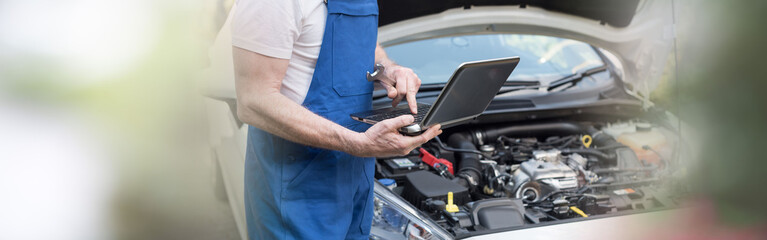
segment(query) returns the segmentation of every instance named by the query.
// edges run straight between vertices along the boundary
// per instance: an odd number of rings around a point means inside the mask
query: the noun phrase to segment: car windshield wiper
[[[508,92],[525,89],[537,89],[541,87],[540,81],[509,80],[504,83],[502,89],[496,94],[502,94]],[[441,91],[445,86],[444,82],[441,84],[434,84],[422,85],[419,89],[419,93],[424,92],[437,91]]]
[[[502,85],[504,86],[523,87],[528,87],[541,86],[540,81],[517,80],[508,80]]]
[[[606,66],[602,65],[602,66],[591,68],[584,71],[580,71],[551,82],[547,85],[542,85],[540,81],[516,80],[510,80],[505,82],[501,90],[495,95],[498,95],[514,91],[528,89],[538,89],[542,91],[550,91],[567,84],[572,84],[565,89],[570,88],[586,77],[607,70]],[[439,83],[437,84],[430,84],[422,85],[419,89],[419,93],[425,92],[440,91],[445,87],[445,83]],[[374,100],[387,97],[387,91],[379,90],[373,93],[373,98]]]
[[[603,65],[598,67],[592,68],[569,75],[551,82],[547,85],[543,85],[538,81],[517,81],[511,80],[504,83],[504,87],[495,95],[498,95],[514,91],[526,89],[537,89],[541,91],[549,92],[567,84],[572,84],[562,90],[572,87],[585,77],[601,72],[606,71],[607,67]]]
[[[551,91],[557,88],[567,84],[572,84],[562,90],[567,89],[573,86],[586,77],[597,73],[602,72],[607,70],[606,66],[602,65],[602,66],[591,68],[584,71],[580,71],[573,74],[551,82],[547,87],[547,91]]]
[[[496,95],[498,95],[514,91],[526,89],[537,89],[541,88],[542,85],[541,85],[540,81],[535,81],[513,80],[509,80],[504,83],[503,86]]]

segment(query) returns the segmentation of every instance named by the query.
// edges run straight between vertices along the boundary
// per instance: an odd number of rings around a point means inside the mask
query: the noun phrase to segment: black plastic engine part
[[[560,216],[565,215],[570,212],[569,206],[569,202],[567,199],[561,198],[559,199],[555,199],[551,202],[553,206],[552,212]]]
[[[471,202],[466,205],[470,212],[474,224],[489,229],[495,229],[520,226],[525,225],[525,219],[524,215],[525,211],[522,201],[518,199],[499,198],[501,199],[489,199]]]
[[[609,195],[610,199],[610,203],[619,211],[628,210],[639,210],[652,207],[656,204],[652,201],[644,198],[644,195],[641,190],[629,188],[619,189],[611,191]]]
[[[468,228],[474,226],[473,221],[472,223],[471,217],[468,212],[463,211],[452,213],[442,210],[443,214],[448,223],[452,226],[462,228]]]
[[[464,186],[471,188],[475,188],[478,184],[481,176],[480,154],[464,152],[455,152],[454,155],[458,165],[458,167],[455,175],[458,180],[457,182]],[[454,133],[448,139],[448,145],[453,148],[469,150],[477,150],[476,145],[473,143],[471,138],[468,133]]]
[[[592,215],[603,214],[611,210],[609,199],[611,198],[607,195],[603,195],[585,194],[579,198],[576,202],[577,207],[582,210],[587,214]]]
[[[467,202],[471,201],[468,189],[467,188],[428,171],[418,171],[416,172],[409,173],[405,176],[406,180],[406,184],[402,196],[408,201],[419,209],[428,209],[429,206],[426,204],[426,200],[430,198],[434,201],[438,200],[447,202],[447,196],[448,192],[453,192],[454,200],[454,204],[461,205]]]
[[[435,213],[446,209],[446,204],[444,201],[438,200],[428,199],[424,202],[426,206],[428,206],[427,212]]]
[[[405,182],[405,175],[412,172],[426,170],[428,169],[417,156],[405,158],[403,157],[399,158],[385,159],[378,159],[376,162],[376,178],[386,178],[395,179],[399,183]]]
[[[524,215],[526,219],[534,224],[537,224],[541,222],[545,221],[550,217],[538,209],[525,209],[525,211]]]

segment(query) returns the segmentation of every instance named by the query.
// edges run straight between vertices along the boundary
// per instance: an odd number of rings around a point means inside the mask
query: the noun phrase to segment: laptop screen
[[[519,57],[512,57],[510,58],[495,59],[464,63],[459,67],[448,82],[436,101],[430,111],[424,119],[421,125],[428,126],[439,123],[444,127],[447,127],[468,121],[481,114],[487,107],[513,71],[519,61]]]

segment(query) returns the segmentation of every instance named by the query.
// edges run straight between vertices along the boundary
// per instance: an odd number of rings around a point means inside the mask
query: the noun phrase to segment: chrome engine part
[[[544,195],[554,191],[577,188],[578,184],[577,178],[578,174],[575,170],[563,162],[563,158],[559,150],[554,149],[545,151],[533,151],[534,158],[528,161],[521,163],[519,168],[513,173],[513,182],[516,187],[514,193],[515,198],[521,198],[533,201],[537,200]],[[538,184],[525,184],[529,182],[534,182]]]

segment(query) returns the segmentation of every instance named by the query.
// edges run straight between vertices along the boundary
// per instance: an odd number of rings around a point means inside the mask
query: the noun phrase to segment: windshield
[[[422,84],[434,84],[445,83],[460,64],[464,62],[515,56],[519,56],[521,61],[508,80],[529,81],[539,81],[543,84],[568,76],[576,72],[604,65],[600,57],[591,46],[585,43],[568,39],[536,35],[510,34],[486,34],[480,35],[455,36],[415,41],[387,47],[386,51],[390,58],[399,64],[412,68],[422,81]]]

